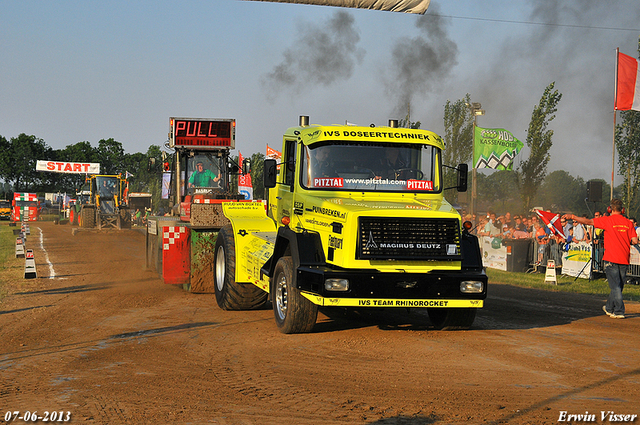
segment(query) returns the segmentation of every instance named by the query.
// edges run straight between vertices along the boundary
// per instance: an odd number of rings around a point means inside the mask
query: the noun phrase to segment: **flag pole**
[[[473,131],[472,148],[472,185],[471,204],[471,208],[470,208],[472,216],[475,214],[477,215],[477,206],[476,202],[477,196],[477,170],[476,165],[474,161],[473,152],[475,152],[475,136],[477,123],[476,122],[476,117],[474,113]],[[474,226],[477,225],[477,222],[474,222]]]
[[[616,50],[616,61],[614,81],[614,97],[613,120],[613,131],[612,154],[612,166],[611,181],[610,200],[613,200],[614,181],[615,157],[615,136],[616,126],[617,88],[618,61],[619,55],[619,46]]]

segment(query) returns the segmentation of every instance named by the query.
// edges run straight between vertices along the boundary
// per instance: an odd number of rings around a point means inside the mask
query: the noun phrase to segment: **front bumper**
[[[368,307],[418,307],[449,308],[482,307],[487,295],[487,277],[484,271],[431,272],[427,273],[378,272],[374,270],[351,270],[312,266],[302,266],[297,269],[296,276],[297,288],[302,291],[303,295],[315,304],[323,306]],[[325,289],[324,281],[332,278],[349,280],[349,291],[330,291]],[[470,280],[483,282],[483,291],[476,293],[461,293],[459,283]]]

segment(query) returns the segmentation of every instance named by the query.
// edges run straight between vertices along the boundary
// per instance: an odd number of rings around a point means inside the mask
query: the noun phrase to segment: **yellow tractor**
[[[80,227],[85,228],[114,228],[118,229],[131,228],[131,213],[126,202],[127,181],[119,175],[92,175],[87,178],[86,185],[88,185],[90,193],[90,198],[87,203],[81,205],[78,218]]]

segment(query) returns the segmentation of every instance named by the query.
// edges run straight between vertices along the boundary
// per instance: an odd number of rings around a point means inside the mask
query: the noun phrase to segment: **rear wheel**
[[[281,332],[286,334],[310,332],[313,328],[317,319],[318,307],[302,295],[300,291],[293,285],[293,262],[291,256],[279,258],[275,268],[272,287],[273,295],[272,301],[275,319],[278,328]]]
[[[132,228],[132,223],[131,214],[129,210],[127,209],[120,209],[119,212],[120,218],[121,228],[128,229]]]
[[[232,225],[227,225],[222,228],[219,233],[216,242],[214,253],[215,257],[214,272],[215,293],[218,306],[225,310],[248,310],[261,308],[266,303],[267,293],[251,283],[244,284],[240,284],[235,281],[235,262],[236,256]]]
[[[430,319],[435,328],[439,330],[465,330],[470,328],[474,321],[477,310],[476,308],[428,308],[427,311]]]

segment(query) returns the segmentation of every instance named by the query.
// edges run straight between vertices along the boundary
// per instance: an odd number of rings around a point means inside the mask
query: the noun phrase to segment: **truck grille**
[[[458,219],[422,218],[396,218],[360,217],[357,247],[357,259],[397,259],[420,260],[461,260],[460,245],[460,228]]]

